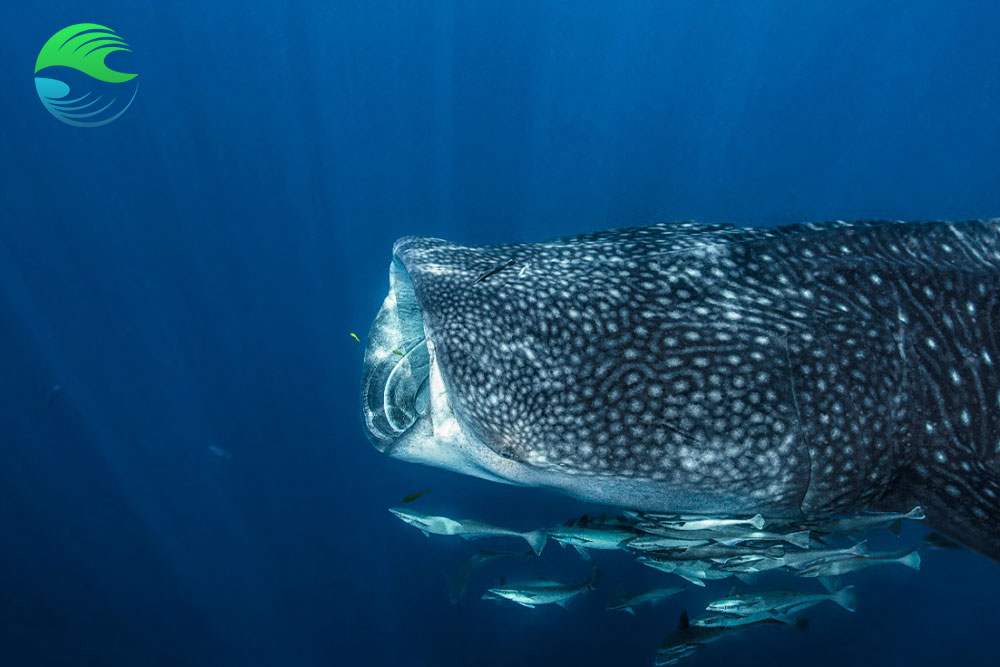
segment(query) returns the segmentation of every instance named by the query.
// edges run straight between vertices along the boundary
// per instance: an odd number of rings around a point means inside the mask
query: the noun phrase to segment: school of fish
[[[919,506],[905,513],[868,513],[810,521],[769,520],[759,514],[740,518],[667,514],[629,511],[614,517],[584,515],[551,528],[522,531],[471,519],[456,519],[399,507],[388,510],[396,517],[427,535],[455,536],[467,540],[498,538],[524,540],[530,551],[477,551],[450,581],[450,600],[457,604],[475,572],[489,562],[515,558],[539,558],[549,540],[574,549],[584,561],[591,561],[591,550],[616,550],[647,566],[675,577],[659,587],[617,596],[606,609],[634,614],[641,605],[655,605],[712,581],[733,579],[737,582],[727,594],[710,602],[702,615],[690,619],[686,610],[681,613],[679,625],[663,642],[655,654],[653,665],[672,665],[717,640],[756,627],[776,624],[802,628],[808,623],[802,612],[824,602],[832,602],[851,613],[857,609],[856,586],[842,583],[842,577],[868,568],[895,564],[918,570],[921,559],[915,545],[886,553],[869,549],[867,535],[878,530],[899,533],[903,520],[922,521],[925,515]],[[511,603],[530,609],[551,604],[566,608],[598,587],[602,573],[595,567],[587,578],[567,581],[545,578],[502,581],[482,592],[481,599]],[[794,589],[759,586],[759,577],[771,571],[783,571],[801,579],[803,585]],[[955,548],[954,544],[932,532],[922,543],[928,548]]]

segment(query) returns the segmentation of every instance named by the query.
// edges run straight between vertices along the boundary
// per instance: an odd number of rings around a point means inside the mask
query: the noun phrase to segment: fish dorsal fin
[[[690,625],[689,617],[686,610],[681,613],[678,624],[678,630],[685,630],[689,629]]]

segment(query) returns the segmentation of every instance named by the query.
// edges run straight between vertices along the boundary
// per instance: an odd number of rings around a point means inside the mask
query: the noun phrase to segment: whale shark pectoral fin
[[[933,529],[964,546],[977,551],[995,560],[1000,560],[1000,475],[988,468],[979,461],[969,461],[968,470],[963,467],[944,470],[926,467],[926,474],[915,478],[909,494],[921,507],[926,515],[927,524]]]

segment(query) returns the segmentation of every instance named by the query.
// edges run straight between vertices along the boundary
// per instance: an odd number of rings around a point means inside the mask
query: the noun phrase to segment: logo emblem
[[[79,127],[95,127],[105,125],[121,116],[133,102],[138,86],[138,74],[115,71],[105,64],[105,58],[115,52],[131,53],[129,45],[111,29],[97,24],[85,23],[69,26],[59,31],[46,42],[39,53],[35,67],[36,90],[43,104],[50,113],[64,123]]]

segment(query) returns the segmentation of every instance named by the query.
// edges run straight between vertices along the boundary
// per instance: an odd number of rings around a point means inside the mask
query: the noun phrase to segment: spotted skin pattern
[[[464,427],[500,456],[538,469],[594,479],[625,479],[669,487],[677,498],[711,489],[736,498],[766,514],[818,516],[869,509],[907,509],[921,503],[935,528],[993,557],[1000,558],[1000,298],[1000,233],[997,222],[836,222],[764,228],[678,223],[594,233],[540,243],[466,247],[435,239],[404,237],[393,252],[412,280],[428,337],[432,339],[451,405]],[[698,507],[702,511],[726,511],[726,507]]]

